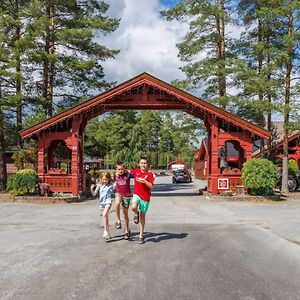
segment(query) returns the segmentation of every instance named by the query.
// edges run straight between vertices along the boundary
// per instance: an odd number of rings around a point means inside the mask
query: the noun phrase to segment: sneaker
[[[130,230],[129,232],[125,232],[124,236],[124,240],[129,240],[130,238]]]
[[[110,234],[109,234],[105,237],[105,241],[108,242],[111,238]]]
[[[139,237],[139,244],[144,244],[145,243],[144,238],[145,237]]]
[[[106,231],[107,232],[104,232],[103,236],[106,241],[106,242],[111,239],[111,238],[110,234]]]
[[[116,229],[121,229],[122,227],[121,222],[116,221],[115,225]]]
[[[138,224],[139,222],[139,214],[134,214],[134,219],[133,220],[135,224]]]

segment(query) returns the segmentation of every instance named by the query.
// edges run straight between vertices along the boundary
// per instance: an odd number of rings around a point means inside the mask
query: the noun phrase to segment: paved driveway
[[[171,176],[162,176],[157,178],[146,226],[146,243],[140,246],[137,241],[137,225],[131,224],[134,235],[133,240],[128,242],[122,239],[122,230],[112,229],[113,240],[107,244],[103,241],[96,199],[79,204],[59,205],[40,205],[16,203],[0,204],[0,299],[190,299],[241,299],[245,300],[258,299],[300,299],[300,199],[290,200],[286,202],[260,203],[217,201],[213,202],[197,195],[197,190],[202,183],[198,181],[192,184],[171,184]],[[114,224],[114,211],[110,217],[110,223]]]

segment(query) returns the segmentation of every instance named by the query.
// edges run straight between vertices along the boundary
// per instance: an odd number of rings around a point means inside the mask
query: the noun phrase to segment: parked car
[[[190,173],[187,171],[181,170],[183,171],[175,171],[173,174],[172,179],[172,183],[185,183],[192,182],[192,178]]]
[[[293,174],[289,174],[288,177],[288,188],[289,192],[292,192],[297,191],[300,185],[300,177],[297,175]],[[282,178],[281,175],[278,181],[278,187],[280,190],[282,182]]]

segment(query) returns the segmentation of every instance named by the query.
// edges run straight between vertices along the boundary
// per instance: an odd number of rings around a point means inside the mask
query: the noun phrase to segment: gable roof
[[[204,156],[208,154],[208,139],[207,137],[203,137],[201,141],[199,150],[195,151],[194,156],[195,159],[200,159],[206,157]]]
[[[21,131],[20,134],[23,139],[33,136],[37,136],[44,131],[49,130],[58,124],[62,124],[71,120],[80,114],[84,114],[86,119],[90,119],[95,117],[95,111],[98,115],[104,112],[116,109],[157,109],[161,110],[166,109],[179,109],[197,117],[204,119],[207,114],[238,129],[246,131],[260,138],[270,138],[270,132],[238,117],[210,103],[196,97],[173,86],[147,73],[143,73],[115,87],[62,112],[41,122]],[[131,103],[128,99],[125,101],[121,100],[132,90],[145,85],[155,90],[159,98],[159,92],[169,96],[165,100],[163,95],[159,100],[163,100],[165,102],[149,102],[141,100],[140,103]],[[142,97],[140,91],[138,91],[139,95]]]
[[[284,135],[284,122],[282,121],[274,121],[272,123],[275,128],[276,132],[276,143],[281,143],[283,141]],[[290,138],[294,139],[300,132],[299,130],[290,130],[288,134],[289,138]]]
[[[288,139],[289,144],[291,142],[297,142],[298,139],[299,141],[300,137],[300,132],[298,132],[294,131],[288,138]],[[283,146],[283,142],[281,139],[281,141],[277,143],[275,147],[281,147]]]

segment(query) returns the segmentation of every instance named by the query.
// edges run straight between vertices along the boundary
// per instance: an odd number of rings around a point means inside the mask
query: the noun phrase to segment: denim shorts
[[[112,204],[113,203],[104,203],[99,205],[99,209],[102,211],[107,207],[111,208]]]

